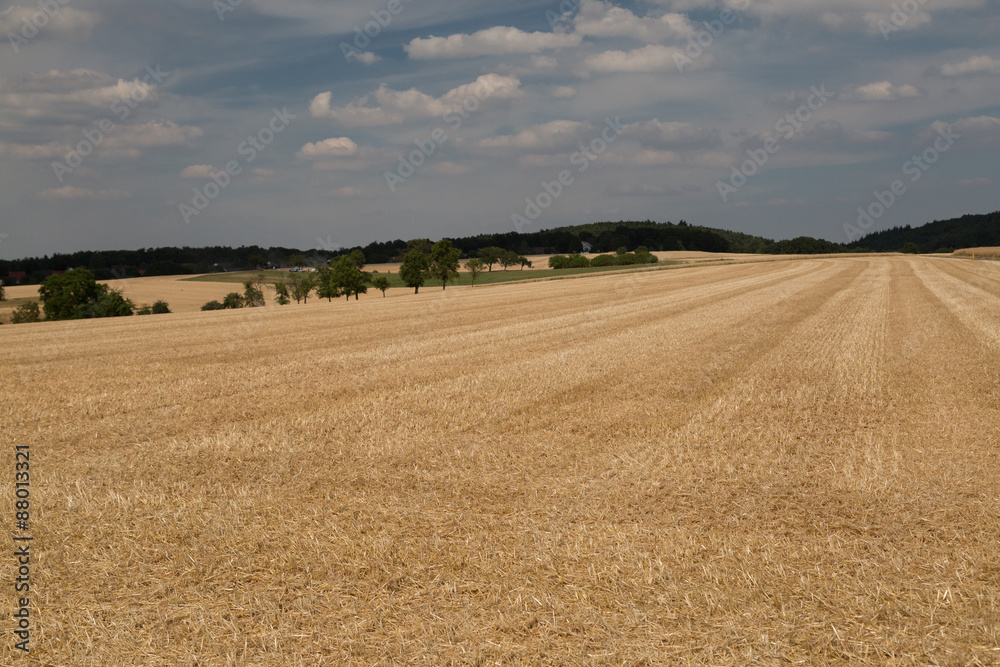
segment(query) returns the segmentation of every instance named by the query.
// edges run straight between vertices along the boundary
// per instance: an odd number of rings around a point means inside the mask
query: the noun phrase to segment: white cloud
[[[622,136],[638,140],[643,145],[658,148],[699,147],[719,145],[719,139],[716,132],[706,130],[694,124],[686,122],[662,122],[658,119],[653,119],[649,121],[625,125],[622,130]]]
[[[330,138],[320,142],[305,144],[296,154],[297,157],[304,159],[317,159],[335,157],[348,157],[358,154],[359,148],[354,141],[347,137],[339,137],[335,138]]]
[[[396,91],[383,84],[371,95],[364,96],[343,107],[331,106],[332,92],[325,92],[318,95],[310,103],[310,114],[317,118],[329,118],[349,126],[368,126],[396,124],[410,118],[424,118],[442,116],[454,110],[457,105],[474,98],[481,103],[491,99],[515,99],[523,96],[518,77],[491,73],[479,77],[476,81],[456,87],[437,99],[415,89]]]
[[[578,34],[543,32],[535,32],[529,33],[513,27],[496,26],[470,34],[455,34],[445,37],[415,38],[404,47],[411,59],[455,58],[468,58],[487,55],[525,54],[577,46],[581,44],[583,38]]]
[[[98,201],[108,201],[126,199],[132,196],[127,192],[116,190],[106,190],[96,191],[89,189],[70,186],[64,186],[60,188],[51,188],[43,191],[37,196],[47,199],[61,200],[82,199]]]
[[[171,121],[153,121],[148,123],[116,128],[115,133],[106,137],[101,148],[103,155],[113,156],[136,157],[140,154],[140,149],[178,145],[190,145],[194,139],[201,137],[204,133],[200,128],[192,126],[181,126]]]
[[[214,169],[211,165],[192,165],[185,167],[180,173],[181,178],[195,178],[200,179],[205,178],[209,178]]]
[[[545,124],[533,126],[515,134],[491,137],[480,140],[476,145],[478,149],[520,149],[532,152],[556,152],[575,149],[579,142],[585,138],[590,139],[589,135],[595,133],[590,123],[565,120],[557,120]]]
[[[596,37],[626,37],[649,43],[657,43],[669,38],[679,38],[684,39],[697,33],[696,29],[685,15],[678,13],[669,13],[656,17],[639,17],[629,10],[597,0],[584,0],[578,13],[573,22],[575,32],[580,35]]]
[[[0,107],[4,108],[6,114],[15,114],[26,120],[37,122],[82,114],[90,116],[97,110],[111,116],[115,102],[131,98],[147,104],[157,99],[156,88],[137,79],[131,80],[115,79],[105,74],[85,69],[77,69],[67,72],[52,70],[44,74],[31,74],[15,79],[0,80]]]
[[[14,6],[0,12],[0,33],[6,36],[9,32],[20,35],[25,24],[32,24],[34,18],[39,14],[46,16],[47,22],[38,30],[36,38],[43,38],[47,35],[57,36],[86,37],[92,27],[100,21],[100,15],[95,12],[82,10],[59,5],[59,9],[53,12],[42,11],[39,6]],[[40,24],[42,19],[37,19],[31,27],[36,27]]]
[[[976,74],[996,74],[1000,73],[1000,61],[997,61],[987,55],[973,56],[967,60],[960,63],[952,64],[945,64],[940,67],[940,73],[945,76],[954,77],[964,76]]]
[[[1000,146],[1000,118],[988,116],[980,116],[976,117],[966,117],[949,124],[942,121],[935,121],[921,136],[921,142],[928,142],[934,139],[941,133],[947,133],[950,125],[951,132],[958,135],[956,143],[982,148],[994,148]]]
[[[897,101],[897,100],[920,97],[923,93],[920,89],[908,84],[897,86],[888,81],[881,81],[861,86],[845,91],[841,96],[846,99],[869,102]]]
[[[584,61],[584,65],[587,70],[599,72],[640,73],[679,71],[678,62],[685,63],[685,69],[698,69],[710,65],[710,55],[705,55],[691,62],[680,48],[657,45],[648,45],[641,48],[629,51],[611,50],[587,57]]]
[[[382,60],[381,57],[371,52],[364,52],[353,56],[358,60],[363,63],[367,65],[371,65]]]

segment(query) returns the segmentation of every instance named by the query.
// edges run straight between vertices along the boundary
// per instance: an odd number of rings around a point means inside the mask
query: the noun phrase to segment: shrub
[[[242,308],[244,304],[243,302],[243,298],[238,292],[231,292],[225,296],[221,306],[226,309],[235,309]]]
[[[611,266],[615,265],[615,257],[606,254],[602,254],[595,257],[590,260],[591,266],[598,267],[604,267]]]
[[[564,255],[554,255],[549,258],[549,264],[550,268],[555,269],[562,269],[567,268],[569,258]]]
[[[151,310],[152,314],[167,314],[172,312],[169,307],[168,303],[163,300],[157,300],[152,306]]]
[[[225,308],[223,304],[216,300],[212,300],[203,305],[201,308],[202,311],[206,311],[221,310]]]
[[[31,301],[18,307],[13,311],[11,319],[11,324],[31,323],[40,321],[40,310],[38,302]]]
[[[152,314],[152,310],[151,306],[147,304],[143,304],[142,306],[137,308],[134,314],[138,316],[144,315],[148,315]]]

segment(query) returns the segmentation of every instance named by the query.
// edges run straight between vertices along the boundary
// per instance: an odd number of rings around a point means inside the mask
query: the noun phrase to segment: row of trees
[[[657,263],[659,259],[644,246],[640,246],[633,252],[627,252],[626,247],[620,247],[615,255],[603,254],[590,259],[583,255],[555,255],[549,258],[549,267],[556,269],[639,265]]]
[[[83,267],[51,275],[44,280],[39,288],[39,295],[44,311],[44,319],[49,321],[114,317],[138,315],[170,313],[169,305],[161,299],[152,305],[137,306],[119,290],[97,282],[93,273]],[[39,322],[43,317],[38,302],[30,301],[13,310],[11,323]]]

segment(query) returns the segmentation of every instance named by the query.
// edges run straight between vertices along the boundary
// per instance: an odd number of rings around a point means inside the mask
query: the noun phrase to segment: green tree
[[[501,248],[494,246],[489,246],[479,250],[478,257],[488,268],[491,273],[493,265],[499,262],[501,257],[505,251]]]
[[[372,280],[372,284],[374,288],[381,291],[385,298],[385,293],[390,286],[390,282],[386,276],[377,276]]]
[[[367,286],[370,276],[358,268],[358,257],[353,253],[349,255],[345,255],[337,258],[332,266],[333,278],[333,283],[347,300],[354,294],[356,301],[361,293],[367,293]],[[360,258],[363,267],[363,254]]]
[[[212,300],[205,303],[201,308],[202,311],[208,311],[221,310],[226,307],[220,302],[216,300]]]
[[[451,241],[447,239],[442,239],[432,246],[430,257],[430,263],[429,270],[430,274],[442,281],[442,289],[445,289],[448,281],[453,279],[457,279],[458,274],[460,251],[452,245]]]
[[[262,286],[253,279],[248,279],[243,282],[244,292],[242,299],[244,307],[252,308],[265,306],[266,302]]]
[[[406,252],[399,270],[400,277],[406,286],[415,288],[415,294],[419,292],[419,288],[424,285],[426,278],[426,274],[429,268],[429,263],[427,254],[418,249],[414,248]]]
[[[296,303],[307,303],[309,295],[317,286],[317,280],[314,274],[306,272],[307,273],[296,273],[291,275],[290,282],[290,289],[291,295],[296,301]]]
[[[107,288],[97,283],[92,273],[84,268],[79,268],[60,274],[54,274],[46,278],[38,289],[47,320],[62,320],[78,318],[81,308],[94,304],[107,293]]]
[[[168,314],[172,312],[169,307],[168,303],[164,300],[157,300],[152,306],[151,310],[152,314]]]
[[[507,271],[509,267],[519,263],[519,256],[512,251],[504,250],[500,254],[498,260],[504,271]]]
[[[477,277],[484,269],[484,263],[480,258],[476,257],[468,260],[465,265],[466,270],[470,273],[472,285],[474,286],[475,281]]]
[[[333,269],[331,265],[323,265],[318,268],[317,274],[317,283],[316,294],[318,298],[327,298],[331,303],[334,298],[339,298],[341,292],[335,282],[335,278]]]
[[[280,305],[286,305],[290,303],[289,289],[286,283],[282,281],[276,281],[274,287],[276,292],[275,301]]]
[[[39,303],[36,301],[29,301],[14,309],[11,318],[11,324],[31,323],[40,321],[40,314]]]
[[[528,268],[532,268],[532,262],[524,256],[520,255],[517,257],[517,261],[520,265],[522,271],[526,265]]]

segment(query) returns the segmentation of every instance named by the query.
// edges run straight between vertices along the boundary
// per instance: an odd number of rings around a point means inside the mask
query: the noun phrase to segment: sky
[[[808,235],[845,243],[865,232],[1000,209],[1000,3],[996,0],[671,0],[608,3],[600,0],[354,0],[23,0],[0,3],[0,259],[76,251],[166,246],[251,245],[330,249],[396,239],[455,237],[612,220],[680,220],[780,239]]]

